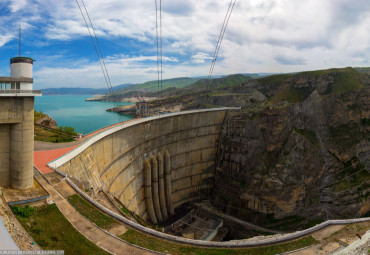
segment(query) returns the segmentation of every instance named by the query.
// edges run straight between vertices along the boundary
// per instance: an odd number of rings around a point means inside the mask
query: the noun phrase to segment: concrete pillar
[[[171,172],[170,155],[169,153],[167,149],[164,154],[164,162],[165,180],[165,184],[166,202],[169,215],[173,215],[175,214],[174,211],[172,197],[172,191]]]
[[[3,187],[10,186],[10,148],[9,150],[10,138],[9,140],[10,131],[9,124],[0,124],[0,187]]]
[[[158,224],[158,223],[154,210],[153,206],[152,191],[151,171],[151,167],[150,162],[146,159],[145,158],[144,165],[144,190],[145,200],[147,211],[148,216],[150,221],[154,224]]]
[[[165,194],[164,175],[164,171],[163,158],[160,152],[157,156],[158,162],[158,167],[159,185],[159,191],[160,207],[164,221],[165,220],[169,217],[168,216],[166,202],[165,198]]]
[[[13,188],[23,190],[31,188],[33,185],[33,161],[34,139],[34,97],[28,98],[23,98],[23,119],[21,123],[11,125],[10,130],[10,167],[11,185]]]
[[[152,190],[154,210],[158,221],[162,223],[163,219],[160,207],[158,187],[158,163],[155,156],[153,154],[151,157],[152,177]]]

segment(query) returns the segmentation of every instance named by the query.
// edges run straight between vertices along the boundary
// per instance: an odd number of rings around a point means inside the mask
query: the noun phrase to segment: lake
[[[85,101],[85,99],[93,97],[92,95],[44,95],[40,97],[35,97],[35,110],[45,113],[57,121],[59,126],[70,126],[74,128],[76,132],[82,132],[83,134],[87,134],[99,129],[119,122],[128,120],[134,118],[131,116],[123,115],[113,112],[107,112],[104,110],[115,107],[115,103],[111,102]],[[119,102],[116,105],[128,105],[133,103]]]

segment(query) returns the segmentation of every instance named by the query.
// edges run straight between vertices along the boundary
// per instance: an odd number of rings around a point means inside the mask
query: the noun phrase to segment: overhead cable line
[[[113,92],[113,88],[111,82],[108,72],[105,62],[103,54],[101,50],[100,44],[97,35],[96,37],[95,29],[92,22],[90,18],[90,16],[85,5],[83,0],[81,0],[82,2],[87,15],[92,29],[94,34],[94,36],[96,40],[99,51],[102,61],[107,78],[108,82],[108,85],[111,93]]]
[[[160,1],[160,71],[161,75],[160,79],[161,95],[162,97],[163,87],[163,60],[162,43],[162,7],[161,0]]]
[[[94,40],[90,30],[90,28],[87,22],[84,14],[79,3],[78,4],[78,0],[75,0],[78,6],[85,23],[86,27],[88,31],[92,42],[96,53],[97,54],[101,69],[103,73],[105,80],[106,84],[108,87],[108,89],[110,89],[107,77],[102,64],[101,58],[98,52],[97,47]]]
[[[157,64],[157,87],[158,99],[160,98],[160,94],[159,96],[160,90],[160,74],[159,57],[159,44],[158,21],[158,11],[157,0],[155,0],[155,4],[156,22],[156,42]]]
[[[162,40],[162,7],[161,0],[159,0],[159,16],[158,13],[158,5],[157,0],[155,0],[156,23],[156,35],[157,55],[157,63],[158,83],[158,89],[157,93],[158,101],[161,107],[162,107],[162,102],[161,102],[163,86],[163,61]],[[159,23],[158,20],[158,15],[159,17]]]
[[[113,97],[113,90],[107,68],[105,62],[104,57],[102,53],[99,41],[95,32],[95,28],[94,27],[87,9],[85,5],[83,0],[79,0],[83,3],[84,8],[87,16],[89,20],[89,25],[88,23],[84,13],[83,12],[81,6],[78,1],[78,0],[75,0],[78,6],[84,21],[94,47],[94,49],[98,58],[101,69],[102,70],[106,85],[107,85],[109,94]],[[118,120],[119,122],[123,122],[120,114],[117,114]],[[116,107],[120,106],[115,101],[113,102],[115,107]],[[94,37],[93,36],[90,30],[90,29],[93,31]],[[90,23],[91,29],[89,26]]]
[[[231,0],[225,17],[224,20],[218,39],[214,53],[209,71],[208,78],[208,84],[212,83],[211,82],[211,78],[213,73],[214,68],[217,58],[221,45],[225,32],[231,16],[233,10],[236,2],[236,0]]]

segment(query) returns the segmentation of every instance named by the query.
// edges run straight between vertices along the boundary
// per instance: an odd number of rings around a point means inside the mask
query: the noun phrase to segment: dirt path
[[[363,223],[358,223],[346,225],[334,225],[318,231],[312,234],[313,237],[320,242],[319,244],[311,247],[286,254],[293,255],[312,255],[341,254],[350,255],[354,254],[363,255],[368,255],[367,249],[370,248],[370,231],[366,231],[370,228],[370,222],[361,222]],[[360,240],[359,235],[361,238]]]
[[[78,213],[73,206],[69,204],[67,200],[63,197],[48,183],[46,181],[42,175],[36,177],[40,183],[47,191],[59,209],[70,223],[82,234],[91,241],[103,249],[108,251],[113,254],[126,254],[130,255],[139,254],[156,254],[149,251],[144,250],[130,245],[126,243],[121,240],[114,237],[105,232],[89,221]]]

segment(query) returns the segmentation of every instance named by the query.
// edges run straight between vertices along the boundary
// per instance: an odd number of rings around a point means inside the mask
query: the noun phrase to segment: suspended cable
[[[211,78],[213,73],[214,68],[217,58],[221,45],[225,32],[231,16],[233,10],[236,2],[236,0],[231,0],[225,17],[224,20],[219,36],[218,41],[216,45],[215,51],[213,56],[211,65],[209,70],[208,79],[208,84],[212,83],[211,82]]]
[[[162,43],[162,10],[161,12],[162,8],[161,0],[160,1],[160,75],[161,73],[160,80],[160,86],[161,96],[162,98],[163,86],[163,60]]]
[[[112,95],[113,95],[113,90],[110,79],[104,59],[100,46],[98,39],[96,35],[95,30],[88,12],[83,0],[81,0],[82,3],[89,20],[91,28],[92,31],[93,29],[94,37],[91,32],[89,25],[83,12],[81,6],[78,1],[79,0],[75,0],[78,6],[84,21],[94,47],[94,49],[98,58],[100,66],[104,76],[105,82],[108,88],[108,92]],[[118,122],[122,122],[122,118],[120,114],[117,114]],[[118,106],[117,102],[113,101],[114,106],[118,108]],[[94,40],[94,39],[95,38],[96,42],[96,44]]]
[[[156,23],[156,36],[157,56],[157,62],[158,82],[158,88],[157,95],[159,104],[162,109],[162,102],[161,102],[163,87],[163,61],[162,32],[162,11],[161,13],[162,7],[162,2],[163,1],[159,0],[159,10],[158,9],[158,5],[157,0],[155,0]],[[158,21],[158,17],[159,16],[159,23]],[[158,15],[158,11],[159,11],[159,15]]]
[[[96,53],[98,57],[101,68],[107,85],[109,89],[109,84],[107,79],[105,71],[104,71],[100,56],[99,55],[97,48],[95,44],[95,42],[93,38],[89,27],[84,14],[83,13],[80,5],[77,0],[75,0],[78,6],[85,23],[86,27],[88,31],[92,42]]]
[[[81,0],[82,2],[87,15],[92,29],[94,34],[94,36],[96,40],[99,51],[104,67],[105,72],[108,80],[108,85],[111,93],[113,93],[113,90],[110,78],[108,72],[105,62],[104,57],[102,53],[99,41],[97,35],[96,37],[95,29],[92,22],[90,18],[90,16],[85,5],[83,0]]]
[[[157,77],[158,75],[157,84],[158,89],[157,91],[158,95],[158,99],[160,99],[160,94],[159,96],[160,90],[160,73],[159,56],[159,43],[158,26],[158,11],[157,0],[155,0],[155,4],[156,20],[156,38],[157,56]]]
[[[232,4],[232,0],[231,0],[229,4],[229,6],[223,22],[222,27],[220,31],[220,32],[216,46],[212,59],[212,61],[209,72],[208,77],[208,79],[210,79],[210,75],[212,68],[213,65],[215,61],[215,57],[217,52],[217,48],[219,47],[220,41],[222,34],[223,31],[225,26],[228,15],[229,12]]]
[[[221,45],[226,29],[227,26],[229,22],[231,15],[231,13],[235,5],[236,0],[233,3],[232,7],[230,11],[230,13],[227,19],[226,24],[223,31],[222,36],[220,40],[219,47],[218,45],[217,51],[215,56],[214,61],[211,72],[211,76],[212,76],[214,67],[217,59],[218,55]]]

